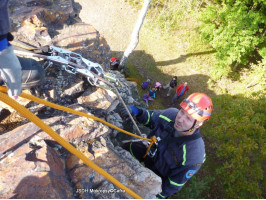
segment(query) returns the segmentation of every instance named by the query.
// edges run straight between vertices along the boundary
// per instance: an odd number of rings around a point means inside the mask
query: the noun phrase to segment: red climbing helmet
[[[110,69],[113,70],[118,70],[118,68],[120,64],[120,60],[115,57],[111,57],[110,62]]]
[[[209,119],[210,118],[213,107],[212,101],[211,101],[210,97],[203,93],[193,93],[180,104],[181,108],[185,111],[196,120],[201,122]]]
[[[119,65],[120,64],[120,60],[115,57],[111,57],[110,62],[111,65],[113,66],[117,64]]]

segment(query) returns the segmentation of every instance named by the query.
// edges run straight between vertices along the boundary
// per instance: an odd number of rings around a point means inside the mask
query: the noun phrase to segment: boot
[[[18,57],[19,61],[21,65],[22,71],[22,89],[29,89],[42,84],[45,80],[45,71],[39,63],[35,60],[30,58]],[[6,86],[6,85],[3,80],[1,80],[0,81],[0,85],[2,85]],[[0,78],[1,79],[1,76]]]
[[[22,89],[28,89],[42,84],[45,80],[45,71],[40,64],[36,60],[29,58],[18,57],[19,60],[22,68]]]
[[[0,122],[10,115],[12,113],[10,111],[4,108],[0,108]]]
[[[35,87],[40,85],[45,82],[45,71],[40,64],[36,60],[29,58],[18,57],[19,61],[21,65],[22,71],[22,89],[32,89]],[[10,111],[4,108],[0,108],[0,122],[5,119],[5,118],[11,114]],[[1,79],[0,81],[0,85],[5,85],[5,84]]]

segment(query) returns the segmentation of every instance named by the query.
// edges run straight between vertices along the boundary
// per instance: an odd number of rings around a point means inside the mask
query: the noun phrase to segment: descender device
[[[42,54],[39,54],[28,52],[16,50],[15,51],[16,54],[24,56],[29,56],[41,58],[45,60],[45,62],[43,66],[45,70],[49,67],[54,66],[59,64],[62,68],[63,69],[68,72],[73,74],[77,74],[78,73],[84,75],[92,86],[103,86],[103,80],[107,80],[115,84],[115,85],[119,85],[123,87],[123,84],[112,75],[111,73],[105,72],[101,65],[99,63],[95,63],[83,57],[79,54],[74,52],[57,47],[53,46],[45,46],[45,51],[42,50]]]

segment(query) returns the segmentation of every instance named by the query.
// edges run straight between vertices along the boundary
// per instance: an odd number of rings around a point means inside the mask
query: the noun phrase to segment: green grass
[[[190,179],[188,184],[177,194],[173,195],[172,199],[173,198],[182,199],[193,199],[200,198],[205,195],[202,193],[206,190],[210,190],[211,189],[210,184],[216,179],[213,177],[204,177],[201,179],[196,176],[195,176]]]

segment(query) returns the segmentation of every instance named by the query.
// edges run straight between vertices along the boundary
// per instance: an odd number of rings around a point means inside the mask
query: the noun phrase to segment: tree
[[[248,61],[252,59],[258,61],[258,56],[254,53],[257,51],[263,59],[265,50],[263,46],[265,46],[265,40],[264,36],[265,32],[265,23],[266,19],[265,15],[266,5],[265,1],[261,0],[221,0],[220,4],[210,5],[200,13],[199,19],[203,22],[199,29],[203,39],[210,43],[217,52],[216,56],[220,67],[229,66],[236,66],[239,64],[247,65]]]
[[[151,0],[145,0],[143,4],[142,8],[138,17],[137,22],[135,26],[131,36],[131,40],[129,45],[124,53],[119,66],[119,69],[124,69],[128,60],[128,58],[129,56],[136,47],[139,41],[139,33],[144,20],[149,7],[151,2]]]

